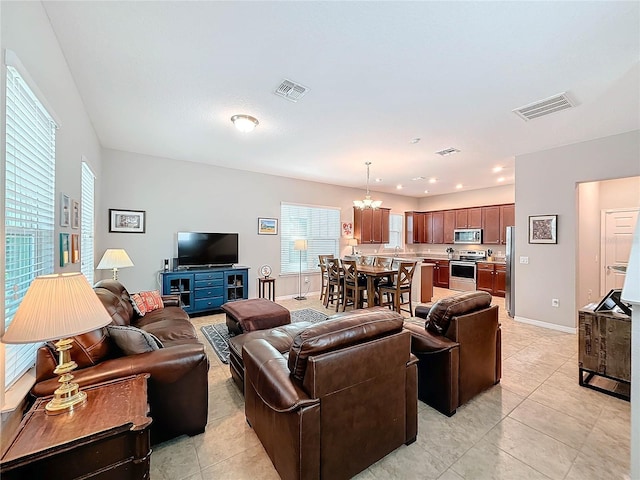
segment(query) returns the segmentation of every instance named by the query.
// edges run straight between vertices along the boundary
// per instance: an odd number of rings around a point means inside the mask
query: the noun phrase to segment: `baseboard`
[[[515,321],[540,327],[572,334],[577,334],[577,328],[573,328],[541,321],[522,317],[516,315],[514,319]]]
[[[276,297],[276,301],[283,300],[291,300],[298,296],[298,293],[297,293],[289,295],[279,296]],[[319,298],[320,294],[319,290],[316,292],[308,292],[304,294],[303,295],[307,298],[305,299],[310,299],[315,297]]]

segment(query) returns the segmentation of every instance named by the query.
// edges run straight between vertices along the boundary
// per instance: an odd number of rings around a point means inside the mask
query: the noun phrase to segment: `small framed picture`
[[[258,218],[258,234],[263,235],[278,235],[278,220],[274,218]]]
[[[79,234],[71,234],[71,263],[79,263],[80,259],[79,254]]]
[[[70,254],[69,233],[60,233],[60,267],[64,267],[68,265],[70,258]]]
[[[130,210],[109,209],[109,232],[122,233],[145,233],[146,211]]]
[[[344,221],[342,223],[341,221],[342,229],[342,236],[351,237],[353,234],[353,223]]]
[[[71,213],[70,197],[63,193],[61,193],[60,216],[60,227],[67,227],[70,225]]]
[[[78,229],[80,225],[80,205],[78,201],[74,199],[74,200],[71,201],[71,227],[74,229]]]
[[[557,244],[557,215],[538,215],[536,216],[529,216],[529,244]]]

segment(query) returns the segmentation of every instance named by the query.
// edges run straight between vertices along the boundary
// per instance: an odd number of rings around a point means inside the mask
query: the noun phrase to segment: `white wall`
[[[98,178],[97,187],[97,208],[100,208],[99,196],[101,163],[100,146],[79,94],[49,22],[40,2],[0,2],[0,40],[3,60],[5,49],[10,49],[17,55],[60,122],[60,127],[56,134],[56,220],[55,237],[57,246],[60,232],[75,233],[80,231],[59,227],[59,209],[60,191],[79,201],[81,189],[81,165],[82,155],[86,156]],[[1,171],[5,173],[5,121],[6,115],[5,94],[6,68],[2,61],[2,113],[2,124],[1,141],[2,160]],[[80,264],[72,264],[64,268],[59,268],[59,249],[55,248],[55,272],[80,271]],[[0,344],[0,385],[4,385],[4,345]],[[3,416],[3,440],[11,431],[6,422],[12,422],[12,416]],[[0,284],[4,285],[4,255],[0,255]],[[0,249],[4,252],[4,204],[2,204],[3,219]],[[0,404],[4,404],[4,388],[0,388]],[[1,180],[2,193],[0,198],[4,199],[5,181]],[[4,312],[4,295],[2,297],[2,312]]]
[[[298,276],[280,277],[280,236],[257,235],[257,217],[280,218],[280,202],[285,202],[340,207],[342,221],[353,221],[352,200],[363,198],[365,192],[361,190],[188,162],[105,149],[103,153],[103,208],[97,223],[97,250],[99,258],[106,248],[125,248],[134,263],[134,267],[120,270],[119,278],[129,290],[134,291],[159,287],[157,280],[164,259],[176,256],[176,232],[184,231],[239,232],[239,263],[251,267],[249,297],[256,297],[256,276],[261,265],[270,264],[276,277],[276,292],[278,296],[292,295],[298,291]],[[143,210],[147,212],[146,234],[108,233],[108,208]],[[372,197],[383,200],[383,206],[399,213],[417,208],[417,199],[373,192]],[[320,291],[319,275],[310,276],[309,292]],[[351,252],[344,237],[342,254]],[[110,276],[108,272],[101,272],[102,278]]]
[[[640,130],[630,132],[516,157],[516,183],[515,187],[516,219],[516,255],[529,257],[529,265],[516,264],[515,278],[517,295],[516,320],[548,323],[553,327],[569,331],[575,329],[577,321],[578,206],[577,183],[636,176],[640,175]],[[539,214],[558,214],[558,244],[528,244],[528,216]],[[551,307],[551,298],[557,298],[560,302],[559,308]]]
[[[577,280],[577,308],[581,307],[596,300],[599,295],[599,289],[600,264],[599,260],[600,250],[600,182],[587,182],[578,185],[578,214],[577,269],[576,274]]]
[[[508,184],[495,187],[475,190],[465,191],[448,194],[430,196],[419,199],[418,211],[429,211],[471,207],[513,203],[515,199],[515,184]]]

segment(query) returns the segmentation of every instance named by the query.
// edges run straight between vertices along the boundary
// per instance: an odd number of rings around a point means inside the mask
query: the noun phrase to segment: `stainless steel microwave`
[[[454,244],[482,244],[482,229],[454,229]]]

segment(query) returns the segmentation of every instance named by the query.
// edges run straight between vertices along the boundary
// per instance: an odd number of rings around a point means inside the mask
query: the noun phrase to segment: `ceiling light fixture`
[[[381,178],[377,178],[376,177],[375,182],[379,183],[383,181],[383,179]]]
[[[369,192],[369,183],[370,171],[369,173],[371,162],[364,162],[367,167],[366,192],[365,200],[357,200],[353,201],[354,206],[362,210],[369,208],[373,209],[377,209],[381,206],[382,202],[381,200],[372,201]]]
[[[255,127],[259,125],[259,121],[255,117],[248,115],[240,114],[231,116],[231,120],[236,128],[241,132],[246,133],[253,131]]]
[[[500,177],[496,180],[499,182],[503,182],[505,179],[504,177]]]
[[[437,179],[434,177],[435,178],[430,178],[429,181],[429,183],[433,184],[436,183]]]
[[[427,194],[430,192],[427,190],[425,190],[424,193]]]
[[[493,172],[496,173],[500,172],[504,169],[503,168],[502,166],[497,166],[493,168]]]
[[[464,187],[463,186],[462,184],[457,184],[456,187],[456,189],[460,189]]]
[[[396,189],[400,190],[403,189],[403,185],[399,184],[396,186]]]

